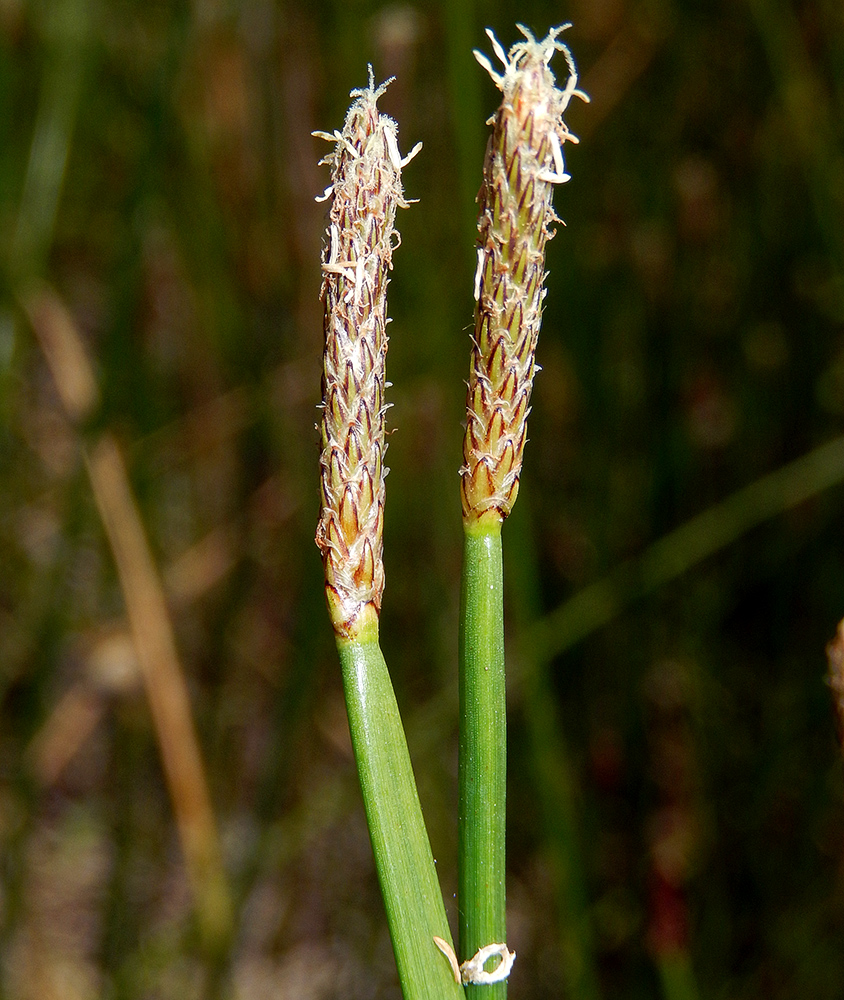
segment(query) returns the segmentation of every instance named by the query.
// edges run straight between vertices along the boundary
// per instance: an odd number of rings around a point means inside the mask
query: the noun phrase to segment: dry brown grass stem
[[[219,947],[229,938],[232,927],[231,901],[205,771],[192,716],[186,682],[179,659],[162,585],[151,553],[122,454],[113,435],[106,431],[91,445],[85,447],[85,458],[94,497],[116,564],[138,662],[149,704],[202,932],[209,947]],[[88,417],[99,399],[94,374],[72,317],[55,292],[43,286],[31,290],[23,299],[24,307],[43,349],[67,414],[76,423]]]

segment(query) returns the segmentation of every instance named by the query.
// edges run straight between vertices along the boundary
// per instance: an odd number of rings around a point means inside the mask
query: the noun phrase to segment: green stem
[[[9,258],[14,274],[22,280],[42,274],[53,238],[60,199],[83,87],[91,23],[91,12],[88,0],[62,0],[45,6],[41,24],[47,57],[42,80],[29,157]]]
[[[698,992],[689,954],[685,949],[682,949],[658,956],[657,966],[662,984],[664,1000],[697,1000]]]
[[[503,617],[503,572],[500,522],[481,522],[465,526],[461,597],[459,687],[460,709],[459,754],[459,959],[464,962],[486,945],[506,942],[505,890],[506,767],[506,710]],[[483,995],[484,1000],[506,1000],[506,981],[491,985],[465,987],[467,997]]]
[[[377,627],[371,627],[352,640],[338,640],[350,729],[376,866],[388,920],[404,1000],[461,1000],[464,991],[455,981],[448,962],[432,941],[435,935],[451,943],[451,936],[393,688],[378,641]]]

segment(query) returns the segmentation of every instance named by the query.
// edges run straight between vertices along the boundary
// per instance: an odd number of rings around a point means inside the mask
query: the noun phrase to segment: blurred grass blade
[[[45,65],[29,156],[15,230],[9,251],[10,272],[19,277],[35,275],[42,271],[53,237],[56,215],[81,95],[90,26],[89,0],[60,0],[45,7],[43,31],[46,37]]]
[[[141,672],[150,707],[203,938],[209,950],[218,955],[229,945],[233,920],[228,885],[199,744],[192,719],[189,697],[163,592],[122,455],[113,436],[106,431],[84,452],[95,500],[115,560]],[[89,417],[99,398],[96,383],[73,319],[56,295],[42,286],[28,291],[22,303],[41,344],[68,415],[77,423]]]
[[[530,748],[533,785],[538,791],[538,804],[543,823],[542,840],[546,846],[550,877],[556,902],[563,984],[570,1000],[597,1000],[601,996],[595,953],[595,936],[586,876],[578,783],[561,723],[548,673],[533,659],[531,647],[517,643],[513,665],[517,680],[521,678],[521,699]],[[541,602],[539,587],[540,576],[528,505],[520,505],[514,517],[509,520],[507,553],[508,575],[508,601],[520,635],[524,622],[536,619]]]
[[[788,136],[796,141],[796,148],[800,155],[817,223],[839,270],[844,266],[844,190],[839,180],[842,146],[836,112],[831,108],[828,92],[816,73],[803,39],[803,31],[791,4],[775,0],[750,0],[749,5],[768,56],[774,79],[788,119]]]
[[[603,578],[584,588],[525,630],[519,638],[519,645],[531,649],[536,662],[544,664],[616,617],[628,604],[677,578],[708,557],[730,545],[754,527],[844,481],[844,435],[834,439],[739,490],[726,499],[702,512],[651,545],[637,558],[622,563]]]
[[[699,995],[688,951],[684,950],[661,955],[657,960],[657,966],[661,981],[664,1000],[698,1000]]]
[[[564,949],[574,962],[570,967],[572,996],[594,997],[597,989],[594,973],[582,961],[591,954],[591,937],[576,820],[576,787],[570,769],[549,675],[549,662],[615,618],[627,605],[679,577],[756,526],[844,481],[844,436],[840,436],[745,487],[655,542],[637,559],[623,563],[604,578],[580,591],[545,617],[521,630],[516,642],[515,664],[519,670],[539,789],[554,851],[557,881],[563,909],[561,916]],[[697,994],[687,954],[658,963],[666,997],[687,998]]]
[[[476,66],[471,54],[475,24],[473,4],[469,2],[456,3],[446,0],[441,5],[447,45],[450,106],[452,110],[452,128],[456,150],[460,214],[462,227],[468,238],[465,257],[469,258],[471,239],[476,231],[475,202],[478,188],[477,179],[477,161],[484,148],[483,109],[480,84]]]

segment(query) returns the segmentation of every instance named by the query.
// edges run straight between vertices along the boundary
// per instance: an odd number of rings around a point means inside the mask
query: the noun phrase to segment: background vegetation
[[[571,106],[570,184],[558,190],[557,211],[567,222],[549,247],[549,288],[521,496],[504,534],[511,652],[509,945],[518,951],[511,997],[839,998],[844,992],[844,793],[823,652],[844,609],[844,14],[838,0],[585,0],[381,5],[363,0],[296,4],[275,0],[1,0],[0,5],[0,848],[0,997],[394,998],[399,994],[348,742],[340,679],[313,539],[317,510],[315,419],[322,333],[318,296],[325,144],[309,133],[341,126],[351,87],[396,74],[382,106],[399,120],[402,150],[425,143],[404,177],[410,198],[391,286],[391,412],[383,631],[447,901],[455,889],[457,612],[461,527],[457,479],[472,303],[474,205],[494,87],[470,56],[489,24],[508,47],[518,19],[540,34],[564,19],[592,106]],[[235,914],[231,937],[200,934],[117,573],[82,457],[104,433],[119,440],[169,602],[216,815]],[[23,307],[35,278],[47,280],[73,316],[94,363],[102,404],[74,427]],[[824,452],[776,477],[769,474],[830,441]]]

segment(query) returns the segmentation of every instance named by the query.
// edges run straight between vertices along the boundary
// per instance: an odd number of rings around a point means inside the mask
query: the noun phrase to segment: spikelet
[[[398,151],[396,122],[377,111],[376,103],[390,81],[375,89],[371,66],[368,87],[350,92],[353,99],[342,132],[313,134],[335,143],[334,150],[321,161],[332,168],[331,183],[319,200],[332,200],[322,262],[325,341],[320,466],[321,513],[316,534],[325,569],[327,604],[336,635],[350,639],[380,611],[383,588],[382,533],[385,494],[385,363],[387,348],[386,290],[392,254],[400,239],[394,227],[396,207],[405,207],[400,171],[419,150],[421,143],[403,160]]]
[[[475,56],[504,94],[499,110],[489,121],[494,127],[487,146],[479,205],[475,324],[467,402],[467,416],[461,484],[464,522],[472,523],[482,518],[504,519],[510,513],[518,491],[535,365],[535,351],[541,321],[546,241],[553,235],[553,223],[558,221],[552,202],[554,186],[570,179],[564,169],[562,146],[567,141],[577,141],[561,117],[573,96],[589,100],[577,87],[577,73],[569,50],[557,37],[568,25],[552,29],[544,40],[537,42],[525,27],[517,25],[525,37],[506,53],[491,31],[486,31],[504,71],[497,73],[486,56],[475,50]],[[558,89],[548,63],[557,50],[564,53],[570,73],[564,89]]]

